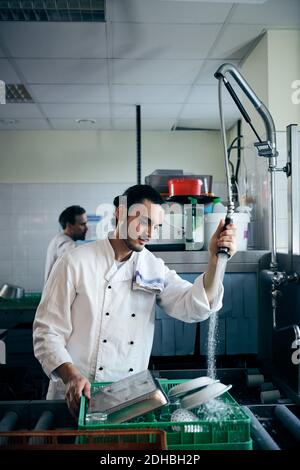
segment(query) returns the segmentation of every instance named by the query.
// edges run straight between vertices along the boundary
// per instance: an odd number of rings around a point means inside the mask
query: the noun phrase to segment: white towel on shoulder
[[[143,249],[136,257],[136,261],[134,265],[133,290],[137,290],[138,289],[157,294],[160,294],[164,289],[165,277],[165,273],[164,264],[163,260],[157,258],[151,253],[147,249]]]

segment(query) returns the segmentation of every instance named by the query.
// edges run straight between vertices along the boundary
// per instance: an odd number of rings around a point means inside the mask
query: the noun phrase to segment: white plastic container
[[[233,221],[237,229],[237,251],[246,251],[248,242],[248,225],[250,221],[250,217],[248,213],[233,213]],[[205,214],[204,219],[204,249],[208,249],[208,245],[210,240],[212,236],[216,230],[220,220],[226,218],[226,213],[217,212],[213,213]]]

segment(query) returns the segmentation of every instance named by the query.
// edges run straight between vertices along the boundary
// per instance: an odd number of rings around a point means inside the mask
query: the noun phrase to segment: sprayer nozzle
[[[217,256],[222,255],[226,255],[229,259],[231,255],[230,256],[229,249],[226,247],[220,247],[217,251]]]
[[[224,77],[225,76],[221,73],[217,71],[214,73],[214,77],[217,79],[223,79]]]

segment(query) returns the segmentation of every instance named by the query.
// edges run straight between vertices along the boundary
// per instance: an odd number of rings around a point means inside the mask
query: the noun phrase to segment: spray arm
[[[270,267],[272,271],[276,271],[277,267],[276,246],[276,236],[275,183],[275,175],[277,164],[276,133],[274,122],[270,113],[266,107],[258,98],[252,89],[245,80],[235,66],[229,63],[223,63],[213,75],[219,80],[219,101],[221,128],[221,132],[224,149],[226,176],[227,174],[228,206],[227,218],[229,219],[233,211],[232,197],[231,190],[229,186],[229,175],[226,140],[226,133],[222,108],[221,91],[221,84],[224,83],[247,122],[248,122],[248,116],[226,78],[226,74],[230,73],[237,83],[258,112],[262,119],[265,127],[266,135],[266,141],[261,141],[257,134],[259,141],[254,144],[258,151],[259,156],[267,157],[269,161],[270,189],[270,204],[271,244],[271,260]],[[250,127],[254,130],[253,126]]]
[[[276,158],[277,154],[276,147],[276,134],[274,122],[268,110],[265,106],[259,99],[235,66],[229,63],[225,63],[220,66],[214,75],[218,80],[222,79],[226,87],[240,110],[246,121],[250,124],[252,128],[251,121],[249,117],[239,101],[235,93],[226,78],[226,74],[230,73],[248,98],[260,115],[264,123],[266,131],[267,141],[262,142],[257,134],[256,135],[260,141],[254,145],[257,147],[259,156],[270,157]]]

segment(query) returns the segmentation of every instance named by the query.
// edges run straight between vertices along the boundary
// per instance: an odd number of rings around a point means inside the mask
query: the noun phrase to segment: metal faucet
[[[300,330],[298,325],[290,325],[286,327],[278,329],[276,322],[276,315],[278,300],[282,293],[280,287],[290,283],[298,283],[300,279],[300,275],[295,272],[289,274],[277,270],[278,265],[277,261],[276,244],[276,221],[275,198],[275,175],[276,171],[285,171],[288,177],[291,173],[290,162],[283,168],[277,167],[276,131],[273,119],[269,111],[266,107],[259,99],[235,66],[229,63],[223,63],[213,75],[219,80],[219,104],[222,140],[224,149],[225,167],[227,180],[228,200],[228,207],[227,218],[231,217],[234,208],[231,188],[230,184],[229,169],[227,155],[226,134],[224,118],[222,107],[222,83],[224,84],[247,123],[248,123],[259,141],[254,144],[258,151],[258,155],[264,157],[268,157],[268,168],[270,176],[270,193],[271,191],[270,204],[271,240],[271,252],[270,271],[265,270],[271,282],[271,288],[273,319],[273,330],[280,331],[287,328],[293,328],[297,337],[300,337]],[[228,73],[232,76],[260,115],[265,125],[266,141],[262,141],[251,122],[250,118],[231,85],[228,81],[226,77]]]
[[[270,185],[271,197],[270,203],[271,233],[271,257],[270,268],[274,273],[277,269],[276,242],[276,234],[275,191],[275,174],[277,166],[277,158],[278,154],[276,146],[276,131],[273,119],[269,111],[266,107],[259,99],[235,66],[229,63],[223,63],[213,75],[219,80],[219,100],[220,116],[223,145],[225,148],[226,140],[224,118],[222,109],[221,94],[221,84],[223,83],[232,97],[235,103],[246,121],[250,126],[259,141],[254,144],[258,151],[258,156],[267,157],[269,162]],[[225,76],[229,73],[233,77],[255,108],[264,122],[267,140],[263,142],[252,124],[250,117],[243,106],[231,85]],[[232,213],[232,208],[233,204],[231,192],[228,187],[228,218]],[[227,154],[225,151],[225,166],[227,178],[227,182],[229,182],[229,171],[227,161]]]

